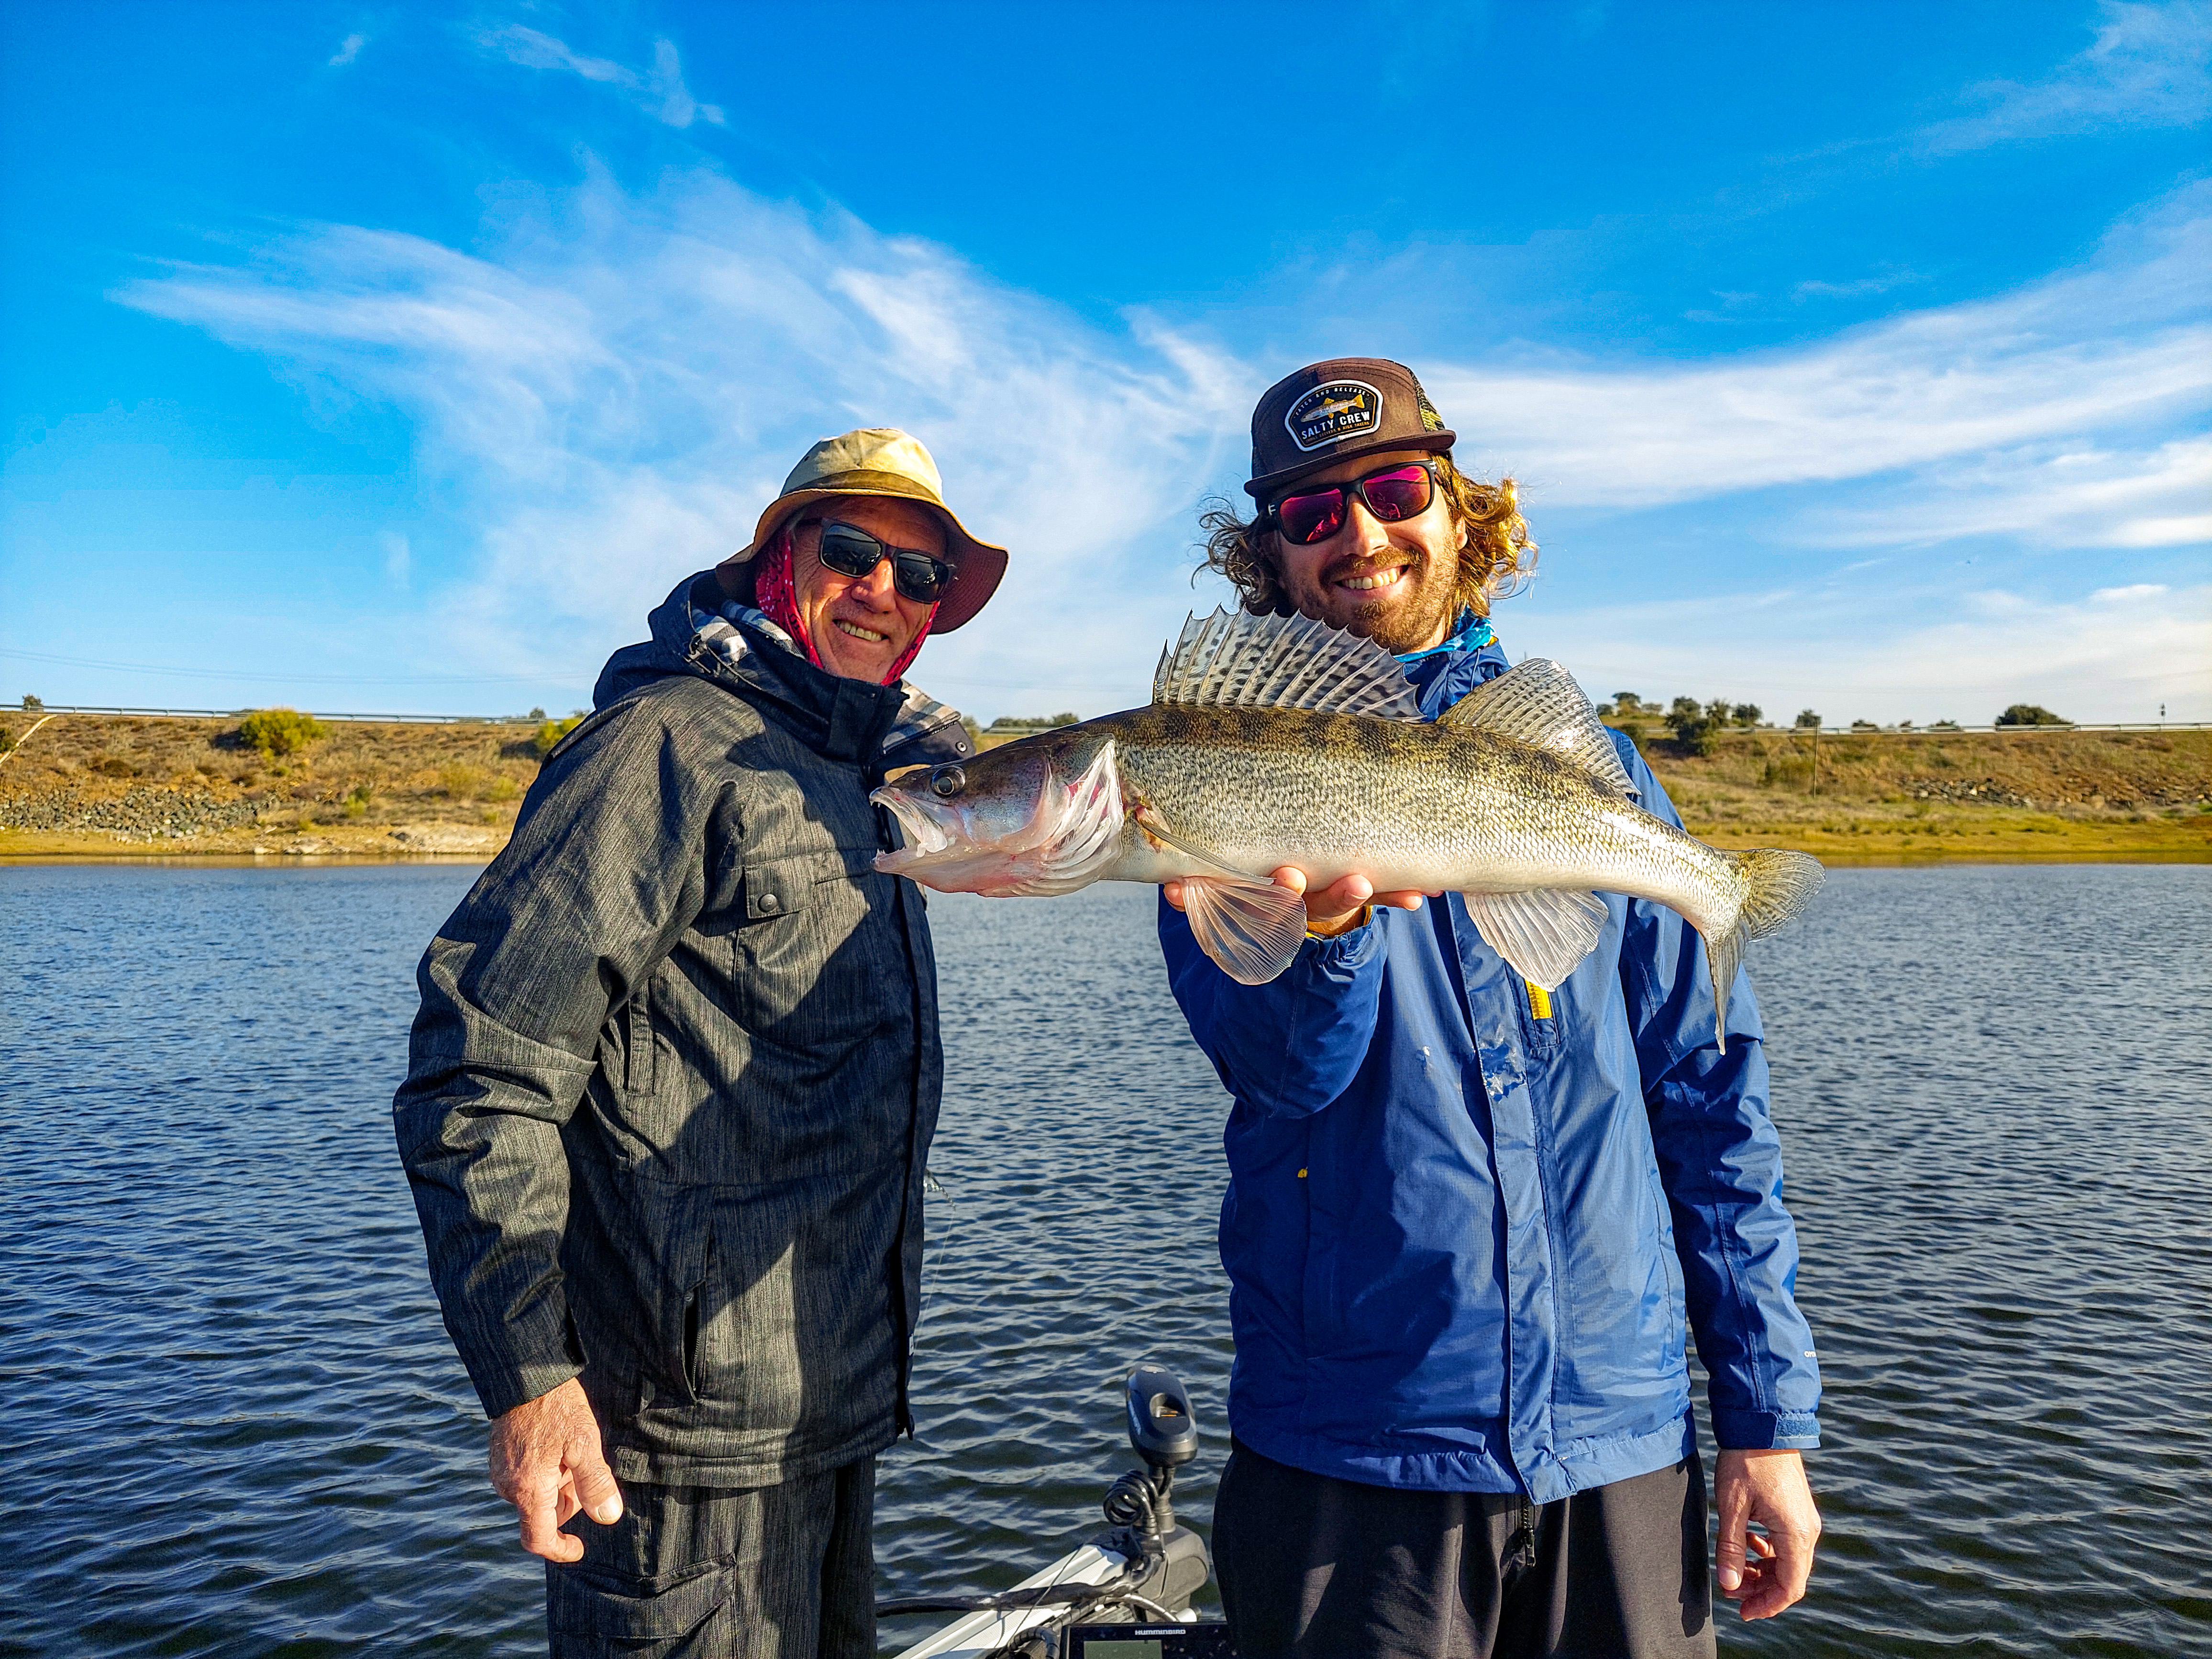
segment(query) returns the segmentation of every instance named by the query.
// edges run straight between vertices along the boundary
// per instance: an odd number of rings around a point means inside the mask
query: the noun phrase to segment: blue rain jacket
[[[1812,1337],[1792,1298],[1798,1246],[1787,1211],[1758,1010],[1747,981],[1732,988],[1725,1054],[1718,1051],[1702,941],[1672,909],[1612,894],[1601,941],[1540,1010],[1525,981],[1483,941],[1455,894],[1412,913],[1386,909],[1340,939],[1309,941],[1287,971],[1264,987],[1239,985],[1199,951],[1185,917],[1162,902],[1159,930],[1174,994],[1235,1101],[1224,1137],[1231,1175],[1219,1231],[1236,1346],[1228,1416],[1236,1437],[1267,1457],[1318,1474],[1409,1489],[1523,1493],[1540,1503],[1674,1464],[1693,1446],[1685,1322],[1696,1334],[1717,1443],[1732,1449],[1814,1447],[1820,1387]],[[1408,659],[1428,719],[1509,665],[1495,643]],[[1680,817],[1630,743],[1615,738],[1644,806],[1676,824]]]

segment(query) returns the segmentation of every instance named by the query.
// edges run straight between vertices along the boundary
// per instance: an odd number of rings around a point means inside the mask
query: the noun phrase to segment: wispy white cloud
[[[369,37],[365,33],[358,32],[348,34],[336,52],[327,60],[328,66],[337,67],[347,65],[356,61],[363,47],[368,43]]]
[[[2154,548],[2212,544],[2212,440],[2192,438],[2135,451],[2039,445],[1976,455],[1929,468],[1911,483],[1887,493],[1878,507],[1812,508],[1798,522],[1806,540],[1823,545],[1914,547],[1970,537],[2008,535],[2038,546]]]
[[[2212,116],[2212,8],[2194,0],[2162,4],[2109,3],[2092,46],[2041,81],[2027,84],[1999,81],[1973,88],[1967,96],[1987,106],[1978,112],[1935,124],[1917,136],[1923,150],[1939,155],[1980,149],[2008,142],[2112,126],[2189,126]]]
[[[1840,283],[1811,279],[1796,283],[1791,289],[1791,299],[1799,302],[1812,299],[1855,298],[1880,294],[1924,280],[1918,274],[1909,271],[1892,271]]]
[[[480,48],[526,68],[561,70],[617,89],[655,118],[676,129],[688,128],[696,120],[716,125],[726,125],[725,112],[719,106],[697,102],[684,83],[678,48],[665,38],[655,40],[653,67],[641,71],[613,60],[583,55],[553,36],[519,24],[479,30],[471,37]]]
[[[1001,597],[979,623],[930,646],[925,678],[984,687],[994,695],[1061,688],[1139,696],[1158,641],[1191,600],[1176,579],[1189,508],[1228,454],[1254,386],[1243,366],[1142,318],[1112,333],[990,281],[941,248],[762,201],[721,179],[694,174],[641,201],[600,179],[585,190],[567,240],[536,228],[497,257],[472,257],[412,237],[336,226],[274,245],[253,268],[191,268],[128,290],[124,299],[275,357],[290,374],[399,405],[420,422],[425,460],[465,489],[483,553],[479,570],[440,603],[442,650],[509,669],[574,672],[639,630],[642,612],[678,579],[749,541],[755,517],[807,443],[853,425],[898,424],[921,435],[939,459],[951,501],[974,530],[1015,551]]]
[[[2011,702],[2035,702],[2081,721],[2151,720],[2162,702],[2177,720],[2212,719],[2212,584],[2180,588],[2144,582],[2096,591],[2083,602],[2060,602],[1996,588],[1946,596],[1934,617],[1893,588],[1787,589],[1550,613],[1516,639],[1526,650],[1576,664],[1593,692],[1632,689],[1648,697],[1688,694],[1757,702],[1772,717],[1813,707],[1832,722],[1952,720],[1985,724]],[[1807,627],[1814,613],[1830,626]]]
[[[2061,434],[2085,434],[2212,404],[2212,325],[2204,321],[2203,270],[2212,268],[2212,185],[2188,187],[2143,226],[2130,228],[2100,264],[1995,299],[1923,311],[1854,330],[1817,345],[1628,368],[1577,362],[1437,368],[1424,375],[1443,412],[1479,411],[1479,420],[1460,416],[1463,445],[1519,473],[1546,501],[1628,507],[1801,483],[1861,477]]]
[[[313,387],[390,403],[417,422],[423,466],[451,485],[475,562],[459,578],[411,561],[422,621],[394,635],[428,660],[578,684],[677,579],[742,544],[789,465],[814,438],[861,423],[903,425],[933,447],[963,516],[1015,554],[1002,595],[970,629],[931,643],[920,677],[983,712],[1110,707],[1140,697],[1159,639],[1220,590],[1188,585],[1195,501],[1240,470],[1249,401],[1282,365],[1248,363],[1149,317],[1105,328],[994,281],[940,246],[761,199],[714,173],[692,173],[641,198],[595,175],[573,199],[472,254],[392,233],[329,226],[288,236],[246,263],[175,270],[119,297],[261,354]],[[2201,290],[2212,225],[2210,185],[2124,228],[2093,265],[1992,300],[1917,313],[1809,346],[1680,364],[1422,365],[1469,464],[1518,470],[1537,507],[1575,503],[1613,513],[1796,486],[1755,509],[1769,538],[1893,552],[1963,536],[2150,549],[2190,541],[2212,447],[2174,428],[2212,398]],[[1810,588],[1693,600],[1622,586],[1617,610],[1557,609],[1542,588],[1513,616],[1515,649],[1543,648],[1598,678],[1784,703],[1850,695],[1869,718],[1969,718],[2021,698],[2112,719],[2152,679],[2179,708],[2207,658],[2201,590],[2099,600],[2057,646],[2042,632],[2084,607],[2052,598],[1938,590],[1924,556]],[[1689,685],[1708,643],[1725,641],[1731,685]],[[1836,484],[1878,478],[1881,507],[1838,502]]]

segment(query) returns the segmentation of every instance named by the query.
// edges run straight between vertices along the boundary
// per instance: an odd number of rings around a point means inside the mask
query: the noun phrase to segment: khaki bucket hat
[[[787,477],[779,496],[760,515],[751,543],[723,562],[722,570],[733,575],[757,556],[787,518],[809,503],[839,495],[877,495],[917,501],[943,518],[948,538],[945,556],[956,572],[941,600],[931,633],[947,634],[974,617],[993,595],[1007,567],[1007,551],[973,538],[943,500],[940,473],[927,450],[918,440],[897,428],[860,428],[817,442]]]

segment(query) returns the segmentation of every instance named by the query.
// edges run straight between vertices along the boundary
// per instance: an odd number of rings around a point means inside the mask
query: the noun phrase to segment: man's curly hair
[[[1515,592],[1533,571],[1540,550],[1518,507],[1515,480],[1507,477],[1493,485],[1470,479],[1455,468],[1449,453],[1435,455],[1436,476],[1452,521],[1468,532],[1461,556],[1457,600],[1460,606],[1487,617],[1492,599]],[[1201,514],[1200,524],[1206,534],[1204,566],[1223,575],[1238,592],[1244,609],[1254,615],[1295,615],[1284,592],[1274,562],[1275,535],[1258,513],[1250,520],[1239,518],[1233,503],[1218,501]]]

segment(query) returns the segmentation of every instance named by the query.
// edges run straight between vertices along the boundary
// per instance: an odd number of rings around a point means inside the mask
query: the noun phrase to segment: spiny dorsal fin
[[[1164,650],[1152,684],[1154,703],[1311,709],[1412,720],[1419,719],[1418,697],[1395,657],[1372,641],[1305,617],[1260,617],[1218,610],[1206,618],[1188,618],[1172,649]]]
[[[1592,704],[1570,674],[1554,660],[1531,658],[1473,690],[1438,717],[1438,725],[1478,729],[1552,750],[1592,774],[1603,784],[1627,796],[1638,793]]]

